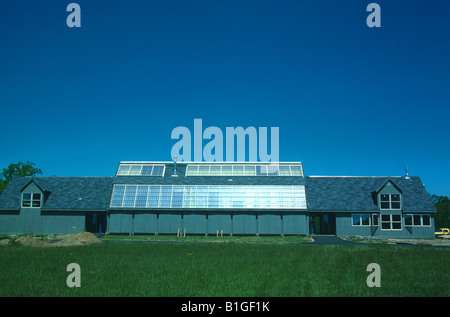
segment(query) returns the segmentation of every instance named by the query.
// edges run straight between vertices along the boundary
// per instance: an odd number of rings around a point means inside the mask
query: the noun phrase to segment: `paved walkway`
[[[422,246],[445,247],[450,247],[450,240],[439,239],[431,240],[404,239],[388,239],[388,243],[384,245],[416,246]],[[372,243],[356,242],[345,240],[333,235],[312,235],[314,240],[313,244],[322,245],[376,245],[376,243]]]

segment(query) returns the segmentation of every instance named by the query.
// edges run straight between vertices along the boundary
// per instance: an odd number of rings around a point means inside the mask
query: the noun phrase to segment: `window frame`
[[[402,231],[403,229],[403,218],[401,214],[381,214],[380,217],[380,225],[381,230],[386,231]],[[400,220],[395,220],[394,222],[393,217],[395,216],[399,216],[400,218]],[[389,216],[389,221],[383,220],[383,216],[384,218],[385,216]],[[400,228],[394,228],[394,224],[400,224]],[[383,228],[384,223],[385,224],[389,224],[389,228]]]
[[[386,194],[380,193],[379,196],[379,209],[382,210],[401,210],[402,208],[402,195],[399,193],[390,193]],[[393,200],[391,197],[395,195],[399,197],[399,200]],[[394,203],[398,203],[399,205],[399,207],[398,208],[394,208],[392,207]],[[382,197],[386,195],[390,199],[386,200],[382,200]],[[382,207],[383,203],[387,203],[389,206],[388,208]]]
[[[26,193],[24,192],[21,197],[21,208],[41,208],[42,204],[43,195],[39,192]],[[24,195],[30,195],[30,197],[29,199],[25,199]],[[39,198],[35,198],[35,196],[39,196]],[[26,206],[25,203],[25,202],[28,202]],[[38,203],[37,205],[34,203]]]
[[[372,224],[372,215],[369,213],[352,213],[351,222],[352,220],[352,227],[370,227]],[[358,217],[359,215],[359,224],[354,224],[354,217]],[[368,220],[369,223],[367,224],[363,224],[363,220],[363,216],[368,216],[364,220]]]
[[[304,177],[303,167],[300,163],[278,164],[265,163],[251,164],[245,164],[245,162],[239,162],[241,163],[229,164],[223,164],[219,165],[213,164],[188,164],[186,168],[185,176],[229,176],[227,177],[236,176],[269,176],[284,177],[289,176]],[[213,172],[213,167],[220,169],[219,173]],[[200,169],[204,169],[201,174]],[[282,168],[283,172],[280,172]]]
[[[372,213],[371,218],[371,222],[372,220],[371,224],[372,226],[377,227],[380,225],[380,221],[379,217],[380,218],[378,213]],[[376,218],[376,222],[375,220]]]
[[[125,184],[114,184],[110,202],[110,208],[139,208],[143,209],[152,208],[179,208],[183,209],[192,208],[198,209],[203,208],[217,209],[230,208],[238,208],[233,205],[239,205],[239,208],[252,209],[307,209],[305,189],[305,185],[294,185],[290,186],[286,185],[147,185]],[[235,200],[239,203],[234,204]]]
[[[407,213],[409,214],[405,214],[404,221],[404,225],[408,227],[431,227],[431,214],[423,213],[425,214],[419,214]],[[415,224],[415,216],[420,218],[420,224]],[[428,224],[424,224],[424,216],[428,217]],[[411,224],[406,224],[407,217],[411,219]]]
[[[166,168],[166,164],[160,164],[156,163],[154,164],[150,164],[144,163],[146,164],[132,163],[121,163],[116,173],[116,176],[153,176],[164,177]],[[148,173],[143,175],[142,173],[144,169],[145,166],[147,171],[149,170],[147,168],[151,167],[151,172],[149,175]],[[162,173],[161,171],[161,167],[162,169]],[[132,172],[133,169],[133,174]]]

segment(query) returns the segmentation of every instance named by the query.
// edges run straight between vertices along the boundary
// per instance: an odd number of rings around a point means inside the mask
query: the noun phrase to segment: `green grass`
[[[178,296],[189,297],[206,296],[222,297],[237,296],[262,297],[337,296],[450,296],[450,283],[449,248],[411,247],[380,245],[340,246],[327,246],[307,244],[200,243],[128,242],[106,241],[102,244],[82,247],[37,248],[13,245],[0,247],[0,296]],[[78,263],[81,268],[81,288],[68,288],[65,280],[70,273],[65,271],[68,263]],[[370,273],[366,271],[367,264],[375,262],[381,266],[381,288],[369,288],[366,284],[366,278]]]

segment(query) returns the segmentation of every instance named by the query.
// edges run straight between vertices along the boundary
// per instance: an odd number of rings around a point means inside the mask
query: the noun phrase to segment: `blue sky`
[[[172,130],[181,125],[193,130],[195,117],[203,120],[203,127],[216,126],[225,131],[226,127],[280,127],[280,161],[302,161],[307,175],[403,176],[406,164],[412,176],[420,176],[430,194],[450,195],[450,123],[450,3],[444,0],[426,1],[375,1],[381,6],[381,28],[369,28],[366,24],[368,1],[352,0],[333,1],[217,0],[77,1],[81,8],[81,28],[69,28],[66,24],[68,1],[3,1],[0,5],[0,105],[3,136],[0,140],[0,169],[18,161],[33,161],[48,176],[113,176],[120,160],[170,160],[171,147],[177,142],[170,138]]]

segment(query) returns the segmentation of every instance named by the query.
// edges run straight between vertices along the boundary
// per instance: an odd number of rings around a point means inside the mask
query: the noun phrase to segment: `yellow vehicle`
[[[450,233],[450,229],[448,228],[440,228],[436,233],[435,231],[435,235],[446,235]]]

